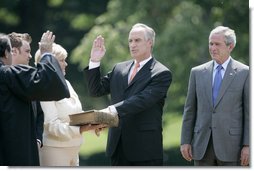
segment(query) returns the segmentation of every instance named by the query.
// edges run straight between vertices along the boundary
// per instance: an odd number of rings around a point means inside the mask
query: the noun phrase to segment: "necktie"
[[[223,69],[222,65],[218,65],[217,68],[217,69],[214,80],[213,89],[213,104],[215,104],[215,101],[218,95],[220,88],[222,80],[221,71],[222,67]]]
[[[140,67],[140,64],[137,62],[134,67],[134,68],[130,77],[129,84],[135,76],[137,72],[139,67]]]

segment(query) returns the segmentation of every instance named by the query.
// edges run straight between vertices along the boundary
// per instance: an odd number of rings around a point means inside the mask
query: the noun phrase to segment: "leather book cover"
[[[106,124],[110,127],[117,127],[119,122],[117,114],[116,116],[115,116],[108,113],[102,112],[101,112],[98,110],[89,110],[83,112],[69,115],[70,120],[69,125],[74,126],[78,126],[88,124]]]

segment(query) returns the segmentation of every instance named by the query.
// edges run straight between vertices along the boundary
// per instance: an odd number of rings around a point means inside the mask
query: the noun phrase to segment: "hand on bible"
[[[80,126],[80,133],[82,133],[86,131],[93,130],[98,130],[96,129],[101,130],[103,128],[107,127],[107,125],[103,124],[88,124]]]
[[[108,126],[106,126],[104,127],[98,128],[94,130],[97,137],[101,136],[100,135],[100,132],[104,130],[106,128],[108,128]]]
[[[107,113],[113,116],[117,116],[117,114],[113,113],[108,106],[107,108],[105,108],[98,111],[100,112]]]

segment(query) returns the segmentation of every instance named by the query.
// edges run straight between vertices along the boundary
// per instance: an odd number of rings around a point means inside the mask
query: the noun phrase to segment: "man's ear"
[[[235,47],[233,43],[231,43],[228,47],[230,51],[231,52],[234,48]]]
[[[10,53],[6,48],[5,53],[4,59],[5,57],[7,60],[9,55],[7,54]]]
[[[17,49],[19,48],[13,47],[12,49],[12,53],[15,55],[17,55],[19,50]]]

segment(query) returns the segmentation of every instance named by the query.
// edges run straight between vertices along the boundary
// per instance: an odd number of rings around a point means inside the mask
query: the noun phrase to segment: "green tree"
[[[249,38],[249,23],[248,2],[237,0],[233,2],[225,1],[191,0],[174,1],[156,0],[130,0],[126,1],[112,0],[108,3],[107,12],[97,17],[94,23],[96,23],[88,33],[84,35],[80,45],[76,47],[72,54],[72,62],[77,63],[81,69],[88,64],[92,42],[97,35],[102,34],[105,39],[107,52],[101,66],[104,73],[110,70],[116,62],[126,60],[131,58],[128,51],[128,33],[132,25],[138,22],[144,23],[152,27],[156,32],[156,42],[153,53],[156,58],[170,68],[173,73],[173,81],[169,91],[165,108],[166,112],[176,112],[181,114],[185,100],[187,89],[189,74],[191,67],[195,66],[210,60],[208,49],[208,37],[211,30],[218,25],[224,25],[235,29],[237,35],[237,39],[239,43],[234,50],[232,55],[237,59],[249,65]],[[107,97],[98,99],[96,104],[92,100],[89,106],[98,108],[107,106],[103,102],[107,103]]]

